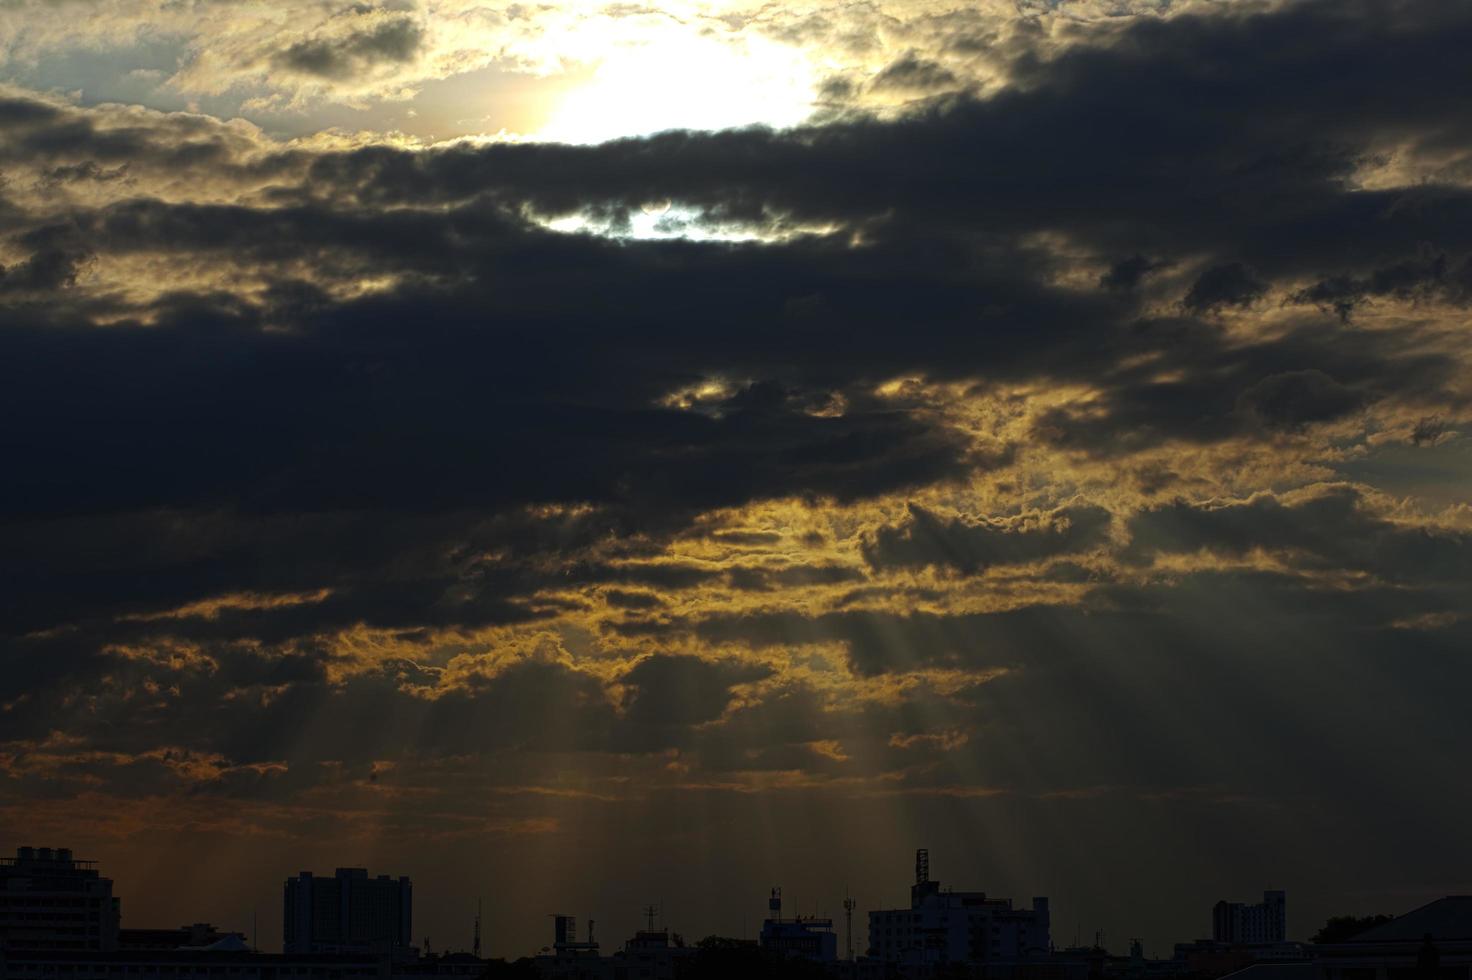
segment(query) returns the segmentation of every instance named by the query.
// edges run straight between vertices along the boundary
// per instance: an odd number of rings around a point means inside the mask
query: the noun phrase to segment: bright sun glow
[[[811,113],[815,87],[812,66],[798,49],[756,37],[729,43],[708,35],[693,35],[678,28],[624,43],[603,54],[586,83],[569,92],[536,137],[563,142],[590,143],[681,128],[712,130],[756,124],[784,127],[800,123]]]

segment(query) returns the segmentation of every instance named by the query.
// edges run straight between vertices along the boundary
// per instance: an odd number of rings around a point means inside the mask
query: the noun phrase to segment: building
[[[698,951],[686,945],[678,934],[671,934],[668,929],[655,929],[651,906],[647,928],[638,930],[622,949],[606,957],[601,955],[599,945],[594,936],[594,920],[588,920],[588,935],[586,941],[578,941],[576,933],[576,918],[561,913],[554,916],[554,942],[533,960],[534,966],[542,980],[675,980],[689,972]]]
[[[999,964],[1046,957],[1051,947],[1048,899],[1039,897],[1033,899],[1031,909],[1014,909],[1010,899],[991,899],[983,892],[959,892],[941,888],[939,882],[930,880],[928,852],[923,848],[916,853],[916,876],[909,908],[869,912],[869,956],[890,963],[946,963]]]
[[[781,888],[773,888],[769,901],[770,917],[764,920],[760,935],[760,947],[764,951],[786,957],[805,959],[828,963],[837,960],[837,939],[831,918],[796,915],[790,919],[784,919],[781,914]]]
[[[544,948],[534,961],[538,974],[545,980],[611,980],[612,974],[611,958],[601,957],[599,945],[594,937],[594,922],[590,919],[588,925],[589,939],[580,942],[577,938],[577,922],[575,916],[557,913],[554,918],[554,940],[551,948]]]
[[[614,955],[613,974],[614,980],[674,980],[687,972],[697,950],[685,945],[678,935],[672,937],[667,929],[654,929],[637,930],[634,937],[626,942],[623,951]]]
[[[58,950],[17,951],[0,949],[0,976],[10,980],[55,980],[60,975],[72,980],[103,980],[165,978],[169,980],[215,980],[226,975],[232,980],[285,980],[305,978],[393,977],[388,959],[364,954],[265,954],[235,949],[176,949],[172,950],[123,950],[106,952]]]
[[[1252,905],[1220,901],[1213,908],[1213,941],[1238,945],[1268,945],[1286,941],[1286,893],[1282,891],[1264,891],[1262,903]]]
[[[111,952],[25,951],[7,952],[0,949],[0,977],[10,980],[128,980],[221,980],[341,980],[345,978],[380,978],[384,980],[411,980],[428,977],[482,977],[499,964],[461,952],[401,961],[370,954],[270,954],[230,947],[210,947],[167,950],[122,950]]]
[[[100,875],[95,862],[75,859],[70,848],[19,847],[14,858],[0,858],[0,946],[10,950],[105,951],[117,949],[120,913],[119,900],[112,895],[113,881]]]
[[[1317,966],[1311,961],[1306,959],[1301,961],[1261,961],[1223,976],[1220,980],[1315,980]]]
[[[285,882],[284,895],[283,951],[290,954],[341,953],[364,953],[412,955],[412,886],[409,877],[393,878],[384,874],[372,879],[364,868],[338,868],[332,878],[319,878],[305,871]]]
[[[1444,897],[1365,931],[1344,942],[1315,945],[1313,949],[1317,980],[1468,980],[1472,975],[1472,895]]]
[[[227,940],[233,940],[241,946],[246,946],[245,935],[237,932],[221,932],[210,923],[196,923],[175,929],[159,928],[123,928],[119,930],[117,948],[124,951],[154,951],[209,947]]]
[[[1174,960],[1180,972],[1199,978],[1216,978],[1239,972],[1254,964],[1306,962],[1311,958],[1304,944],[1286,941],[1272,944],[1249,944],[1218,942],[1211,940],[1197,940],[1189,943],[1176,943],[1174,949]]]

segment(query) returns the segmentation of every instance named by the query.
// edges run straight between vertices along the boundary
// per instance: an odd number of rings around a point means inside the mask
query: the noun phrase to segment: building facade
[[[408,877],[393,878],[384,874],[372,879],[364,868],[338,868],[332,878],[318,877],[305,871],[285,882],[284,896],[283,951],[292,954],[343,953],[398,954],[412,949],[412,884]]]
[[[837,961],[837,941],[831,918],[796,915],[789,919],[782,916],[781,888],[773,888],[769,901],[769,917],[764,920],[760,935],[760,946],[764,951],[787,958],[796,958],[828,963]]]
[[[1263,902],[1253,905],[1220,901],[1213,908],[1213,941],[1243,945],[1265,945],[1285,942],[1286,938],[1286,893],[1282,891],[1264,891]]]
[[[942,889],[939,882],[929,879],[928,852],[917,851],[916,874],[909,908],[869,912],[869,957],[889,963],[945,963],[996,964],[1046,956],[1050,949],[1050,916],[1047,898],[1034,898],[1030,909],[1014,909],[1011,900],[990,898],[983,892],[962,892]]]
[[[120,913],[119,902],[112,894],[113,882],[99,873],[95,862],[75,859],[70,848],[19,847],[14,858],[0,858],[0,946],[12,950],[109,951],[117,949]]]

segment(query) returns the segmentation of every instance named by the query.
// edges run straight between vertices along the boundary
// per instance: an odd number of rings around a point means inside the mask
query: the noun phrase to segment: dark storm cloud
[[[1183,301],[1183,305],[1189,310],[1196,313],[1210,313],[1226,307],[1247,307],[1267,293],[1268,285],[1259,279],[1253,271],[1242,263],[1228,263],[1207,268],[1194,282]]]
[[[750,591],[768,591],[814,585],[829,585],[861,580],[865,577],[861,570],[849,566],[830,564],[815,564],[811,565],[794,565],[779,569],[740,567],[732,568],[726,575],[733,588]]]
[[[272,58],[277,66],[288,70],[335,80],[349,77],[377,63],[401,63],[413,60],[420,52],[424,39],[424,29],[411,18],[403,17],[384,21],[337,36],[297,41]]]
[[[922,612],[902,614],[864,610],[844,611],[811,616],[801,612],[769,611],[713,615],[687,625],[700,639],[719,644],[733,643],[764,648],[839,642],[847,648],[849,669],[862,677],[940,667],[977,669],[1013,666],[1034,651],[1045,657],[1057,647],[1047,641],[1080,629],[1086,615],[1081,609],[1059,606],[1038,606],[1004,613],[951,615]]]
[[[1441,4],[1301,3],[1267,12],[1257,6],[1131,24],[1105,43],[1077,46],[1050,59],[1024,58],[1014,67],[1016,87],[986,101],[950,99],[895,123],[857,122],[789,133],[674,134],[598,147],[460,147],[420,157],[376,148],[319,160],[313,174],[326,186],[352,189],[364,201],[444,201],[487,192],[522,196],[553,212],[618,198],[632,206],[652,195],[731,212],[732,205],[819,220],[866,220],[896,209],[941,229],[983,218],[989,231],[1053,228],[1118,248],[1167,257],[1214,252],[1225,271],[1207,276],[1192,305],[1240,302],[1260,278],[1373,263],[1431,242],[1465,243],[1466,193],[1453,188],[1346,193],[1345,180],[1385,144],[1468,143],[1455,109],[1469,94],[1468,81],[1445,56],[1472,33],[1468,12]],[[1390,18],[1397,23],[1396,43],[1389,46],[1372,26]],[[1420,67],[1413,86],[1403,68],[1414,61]]]
[[[1404,300],[1439,297],[1464,305],[1472,295],[1472,256],[1455,262],[1445,253],[1435,253],[1393,263],[1360,276],[1338,276],[1321,280],[1293,295],[1293,300],[1332,310],[1345,320],[1361,305],[1370,299],[1389,296]]]
[[[684,743],[691,727],[718,720],[732,702],[734,685],[761,680],[771,675],[771,667],[734,660],[718,662],[690,656],[656,655],[639,661],[620,678],[631,692],[625,701],[624,732],[622,737],[641,750]]]
[[[44,176],[47,181],[56,183],[79,182],[109,182],[127,179],[128,167],[123,165],[110,169],[101,168],[95,161],[88,160],[77,164],[55,166],[45,171]]]
[[[1327,487],[1287,502],[1265,492],[1248,501],[1202,504],[1179,501],[1140,512],[1129,521],[1130,552],[1137,557],[1202,550],[1238,558],[1255,550],[1298,553],[1308,567],[1362,571],[1390,581],[1468,584],[1472,579],[1472,537],[1460,530],[1396,523],[1373,511],[1355,487]]]
[[[1457,56],[1472,43],[1472,10],[1461,5],[1356,1],[1226,9],[1131,24],[1048,56],[1020,54],[998,95],[936,99],[892,121],[857,118],[786,132],[673,133],[593,147],[517,144],[289,152],[191,116],[101,125],[96,112],[17,97],[0,100],[0,161],[38,173],[45,193],[8,186],[0,338],[0,536],[1,739],[68,729],[138,754],[176,741],[241,762],[354,763],[404,754],[699,749],[715,768],[838,770],[842,750],[815,745],[883,725],[923,733],[918,717],[833,721],[796,685],[734,707],[736,686],[774,680],[770,668],[666,653],[641,658],[617,679],[628,697],[616,704],[602,679],[560,661],[530,657],[438,691],[442,670],[402,659],[334,682],[330,636],[360,626],[401,639],[547,620],[595,596],[632,614],[609,631],[765,650],[838,642],[859,678],[929,670],[1012,671],[935,714],[947,723],[1091,746],[1102,731],[1114,756],[1184,779],[1189,756],[1133,755],[1153,734],[1122,693],[1147,689],[1206,706],[1212,680],[1250,704],[1234,653],[1326,658],[1344,647],[1378,667],[1399,651],[1413,663],[1412,691],[1465,641],[1466,534],[1389,519],[1352,487],[1211,503],[1181,499],[1122,518],[1133,573],[1163,555],[1286,556],[1297,573],[1364,573],[1380,584],[1347,594],[1287,576],[1190,574],[1175,582],[1092,588],[1085,603],[959,614],[862,608],[890,590],[856,589],[831,612],[784,607],[788,592],[861,580],[863,569],[826,560],[731,564],[669,558],[665,544],[698,534],[701,513],[786,497],[820,508],[928,488],[1011,466],[1024,451],[1074,453],[1122,463],[1136,450],[1284,440],[1386,403],[1456,418],[1463,358],[1400,322],[1363,330],[1347,315],[1372,300],[1466,302],[1472,192],[1448,182],[1356,188],[1354,174],[1394,151],[1412,169],[1472,149],[1472,79]],[[1107,548],[1110,511],[1079,502],[1027,519],[949,517],[915,504],[902,522],[871,530],[861,553],[874,573],[931,566],[964,574]],[[1042,410],[1028,434],[984,452],[931,405],[876,395],[876,386],[907,374],[973,386],[1087,387],[1091,400]],[[662,198],[749,230],[838,229],[749,244],[609,240],[549,233],[528,216],[587,212],[611,221]],[[403,19],[284,50],[283,65],[332,80],[418,56],[419,30]],[[721,586],[773,607],[679,618],[669,593]],[[178,272],[151,294],[90,285],[86,271],[125,261]],[[880,75],[912,88],[945,84],[944,69],[911,58]],[[235,592],[300,600],[180,612],[179,607]],[[724,547],[766,549],[781,539],[741,530],[711,536]],[[1106,572],[1058,561],[1044,579],[1093,584]],[[1272,331],[1229,333],[1232,320],[1267,310],[1281,317]],[[194,177],[212,193],[184,201],[176,183]],[[176,758],[138,761],[152,785]],[[1054,784],[1081,777],[1058,749]],[[96,205],[74,189],[127,193]],[[198,663],[168,660],[179,644],[198,650]],[[1045,710],[1055,727],[1016,724]]]
[[[676,634],[688,630],[708,642],[768,649],[837,642],[846,648],[849,668],[863,677],[940,668],[969,670],[1014,669],[1055,674],[1090,660],[1127,665],[1136,657],[1154,658],[1172,651],[1190,661],[1189,651],[1209,648],[1228,661],[1237,649],[1289,651],[1294,643],[1304,644],[1298,655],[1326,656],[1347,647],[1375,652],[1375,656],[1392,657],[1397,649],[1452,650],[1462,638],[1463,627],[1424,631],[1396,628],[1392,624],[1454,611],[1466,595],[1466,569],[1461,570],[1451,590],[1418,592],[1387,586],[1348,591],[1317,587],[1288,574],[1197,572],[1172,583],[1095,587],[1081,605],[1037,605],[990,613],[901,613],[867,610],[818,614],[766,611],[714,615],[674,626]],[[1255,620],[1228,615],[1231,608],[1254,610]],[[1418,544],[1402,542],[1397,546],[1415,549]]]
[[[1106,541],[1111,521],[1110,511],[1092,505],[1066,506],[1051,512],[1013,519],[975,522],[959,517],[947,519],[912,503],[903,524],[881,527],[863,545],[864,559],[875,569],[928,566],[953,569],[963,574],[974,574],[996,564],[1017,564],[1095,548]]]
[[[1238,407],[1254,415],[1269,427],[1293,429],[1310,423],[1331,420],[1352,412],[1363,404],[1364,396],[1355,390],[1340,384],[1323,372],[1314,369],[1275,374],[1263,379],[1244,391],[1238,398]]]
[[[1034,426],[1035,437],[1046,443],[1104,458],[1176,440],[1203,445],[1265,432],[1296,431],[1314,423],[1334,421],[1387,398],[1417,402],[1430,395],[1436,404],[1460,404],[1456,380],[1462,370],[1458,353],[1420,345],[1396,331],[1348,334],[1320,320],[1303,321],[1269,340],[1229,346],[1220,333],[1191,321],[1138,321],[1136,331],[1160,346],[1160,359],[1143,365],[1126,365],[1100,379],[1102,399],[1081,411],[1069,405],[1042,412]],[[1158,374],[1163,365],[1183,367],[1179,376],[1162,379]]]
[[[870,87],[877,91],[930,92],[954,87],[960,82],[955,74],[938,63],[911,52],[883,68],[870,82]]]
[[[1130,290],[1136,288],[1148,274],[1161,268],[1163,263],[1152,261],[1141,255],[1137,254],[1116,262],[1101,276],[1099,282],[1102,287],[1115,290]]]
[[[1427,416],[1418,420],[1411,434],[1411,440],[1414,445],[1434,445],[1451,430],[1446,420],[1438,416]]]

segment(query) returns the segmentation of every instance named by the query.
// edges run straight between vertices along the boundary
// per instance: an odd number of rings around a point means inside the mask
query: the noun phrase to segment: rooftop
[[[1458,895],[1441,898],[1372,928],[1353,937],[1349,942],[1356,943],[1389,942],[1421,942],[1428,934],[1436,940],[1472,940],[1472,895]]]
[[[1316,966],[1312,961],[1259,962],[1225,975],[1221,980],[1309,980],[1313,977]]]

